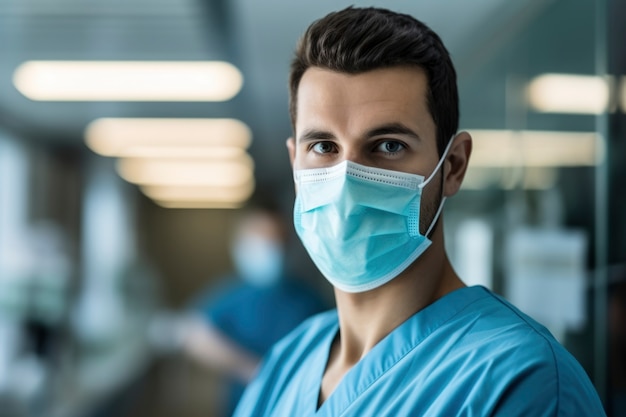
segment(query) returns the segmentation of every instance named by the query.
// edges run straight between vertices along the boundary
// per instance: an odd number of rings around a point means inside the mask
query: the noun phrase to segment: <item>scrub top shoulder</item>
[[[336,310],[319,314],[308,320],[275,345],[239,404],[235,416],[409,416],[604,416],[605,412],[594,388],[582,367],[550,334],[546,329],[485,287],[466,287],[448,294],[409,318],[381,341],[345,375],[334,391],[318,409],[318,395],[331,344],[339,329]]]

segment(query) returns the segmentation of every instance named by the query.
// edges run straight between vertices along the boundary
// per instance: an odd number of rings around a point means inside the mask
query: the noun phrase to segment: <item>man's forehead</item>
[[[339,78],[345,81],[357,79],[370,80],[377,80],[383,83],[392,83],[398,80],[413,80],[413,82],[423,81],[423,84],[427,84],[427,73],[422,67],[415,65],[398,65],[357,72],[347,72],[329,69],[324,67],[314,66],[307,69],[303,74],[299,84],[299,91],[302,87],[303,82],[310,82],[311,79],[320,80],[335,78]]]
[[[340,72],[314,67],[305,72],[299,85],[297,100],[298,114],[305,106],[316,105],[330,106],[337,105],[363,105],[374,102],[386,103],[390,106],[397,105],[408,105],[427,109],[427,95],[428,87],[425,72],[418,67],[394,67],[375,70],[354,74]]]
[[[426,96],[427,86],[424,72],[418,67],[394,67],[353,74],[343,73],[315,67],[306,71],[302,79],[298,96],[298,117],[296,121],[296,135],[301,136],[304,130],[322,130],[329,121],[355,122],[364,130],[369,130],[379,126],[397,124],[413,128],[418,124],[433,124],[428,107]]]

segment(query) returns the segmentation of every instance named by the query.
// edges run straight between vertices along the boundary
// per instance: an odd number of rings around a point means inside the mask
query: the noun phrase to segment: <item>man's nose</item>
[[[343,152],[343,160],[347,160],[361,165],[368,165],[365,157],[364,156],[362,151],[354,147],[344,147]]]

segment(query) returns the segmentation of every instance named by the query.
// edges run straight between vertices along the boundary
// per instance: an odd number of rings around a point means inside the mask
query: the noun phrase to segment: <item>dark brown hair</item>
[[[438,150],[441,155],[451,136],[457,132],[459,120],[458,95],[456,80],[456,73],[448,52],[438,35],[423,23],[411,16],[379,8],[359,8],[349,7],[340,11],[331,13],[311,24],[298,43],[292,63],[289,80],[290,96],[289,108],[294,135],[297,115],[297,97],[299,83],[305,71],[311,67],[319,67],[345,73],[356,74],[376,69],[405,65],[416,65],[425,70],[428,80],[427,104],[432,118],[436,126]]]

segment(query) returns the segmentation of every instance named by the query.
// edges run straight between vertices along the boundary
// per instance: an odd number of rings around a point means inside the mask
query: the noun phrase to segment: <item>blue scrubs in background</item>
[[[257,377],[247,389],[235,413],[236,417],[267,416],[359,416],[558,416],[604,416],[605,412],[594,388],[582,367],[552,336],[546,329],[486,288],[477,286],[460,289],[450,293],[415,314],[382,340],[344,376],[334,391],[318,409],[318,396],[331,345],[339,330],[336,310],[322,313],[304,323],[277,344],[266,359]]]
[[[309,317],[328,308],[327,303],[311,289],[298,283],[295,278],[285,277],[276,283],[268,286],[257,286],[237,279],[227,280],[237,282],[217,291],[212,289],[196,303],[195,309],[218,329],[241,347],[261,358],[267,353],[271,346]],[[246,386],[240,382],[232,380],[229,385],[229,397],[225,412],[230,416]]]

